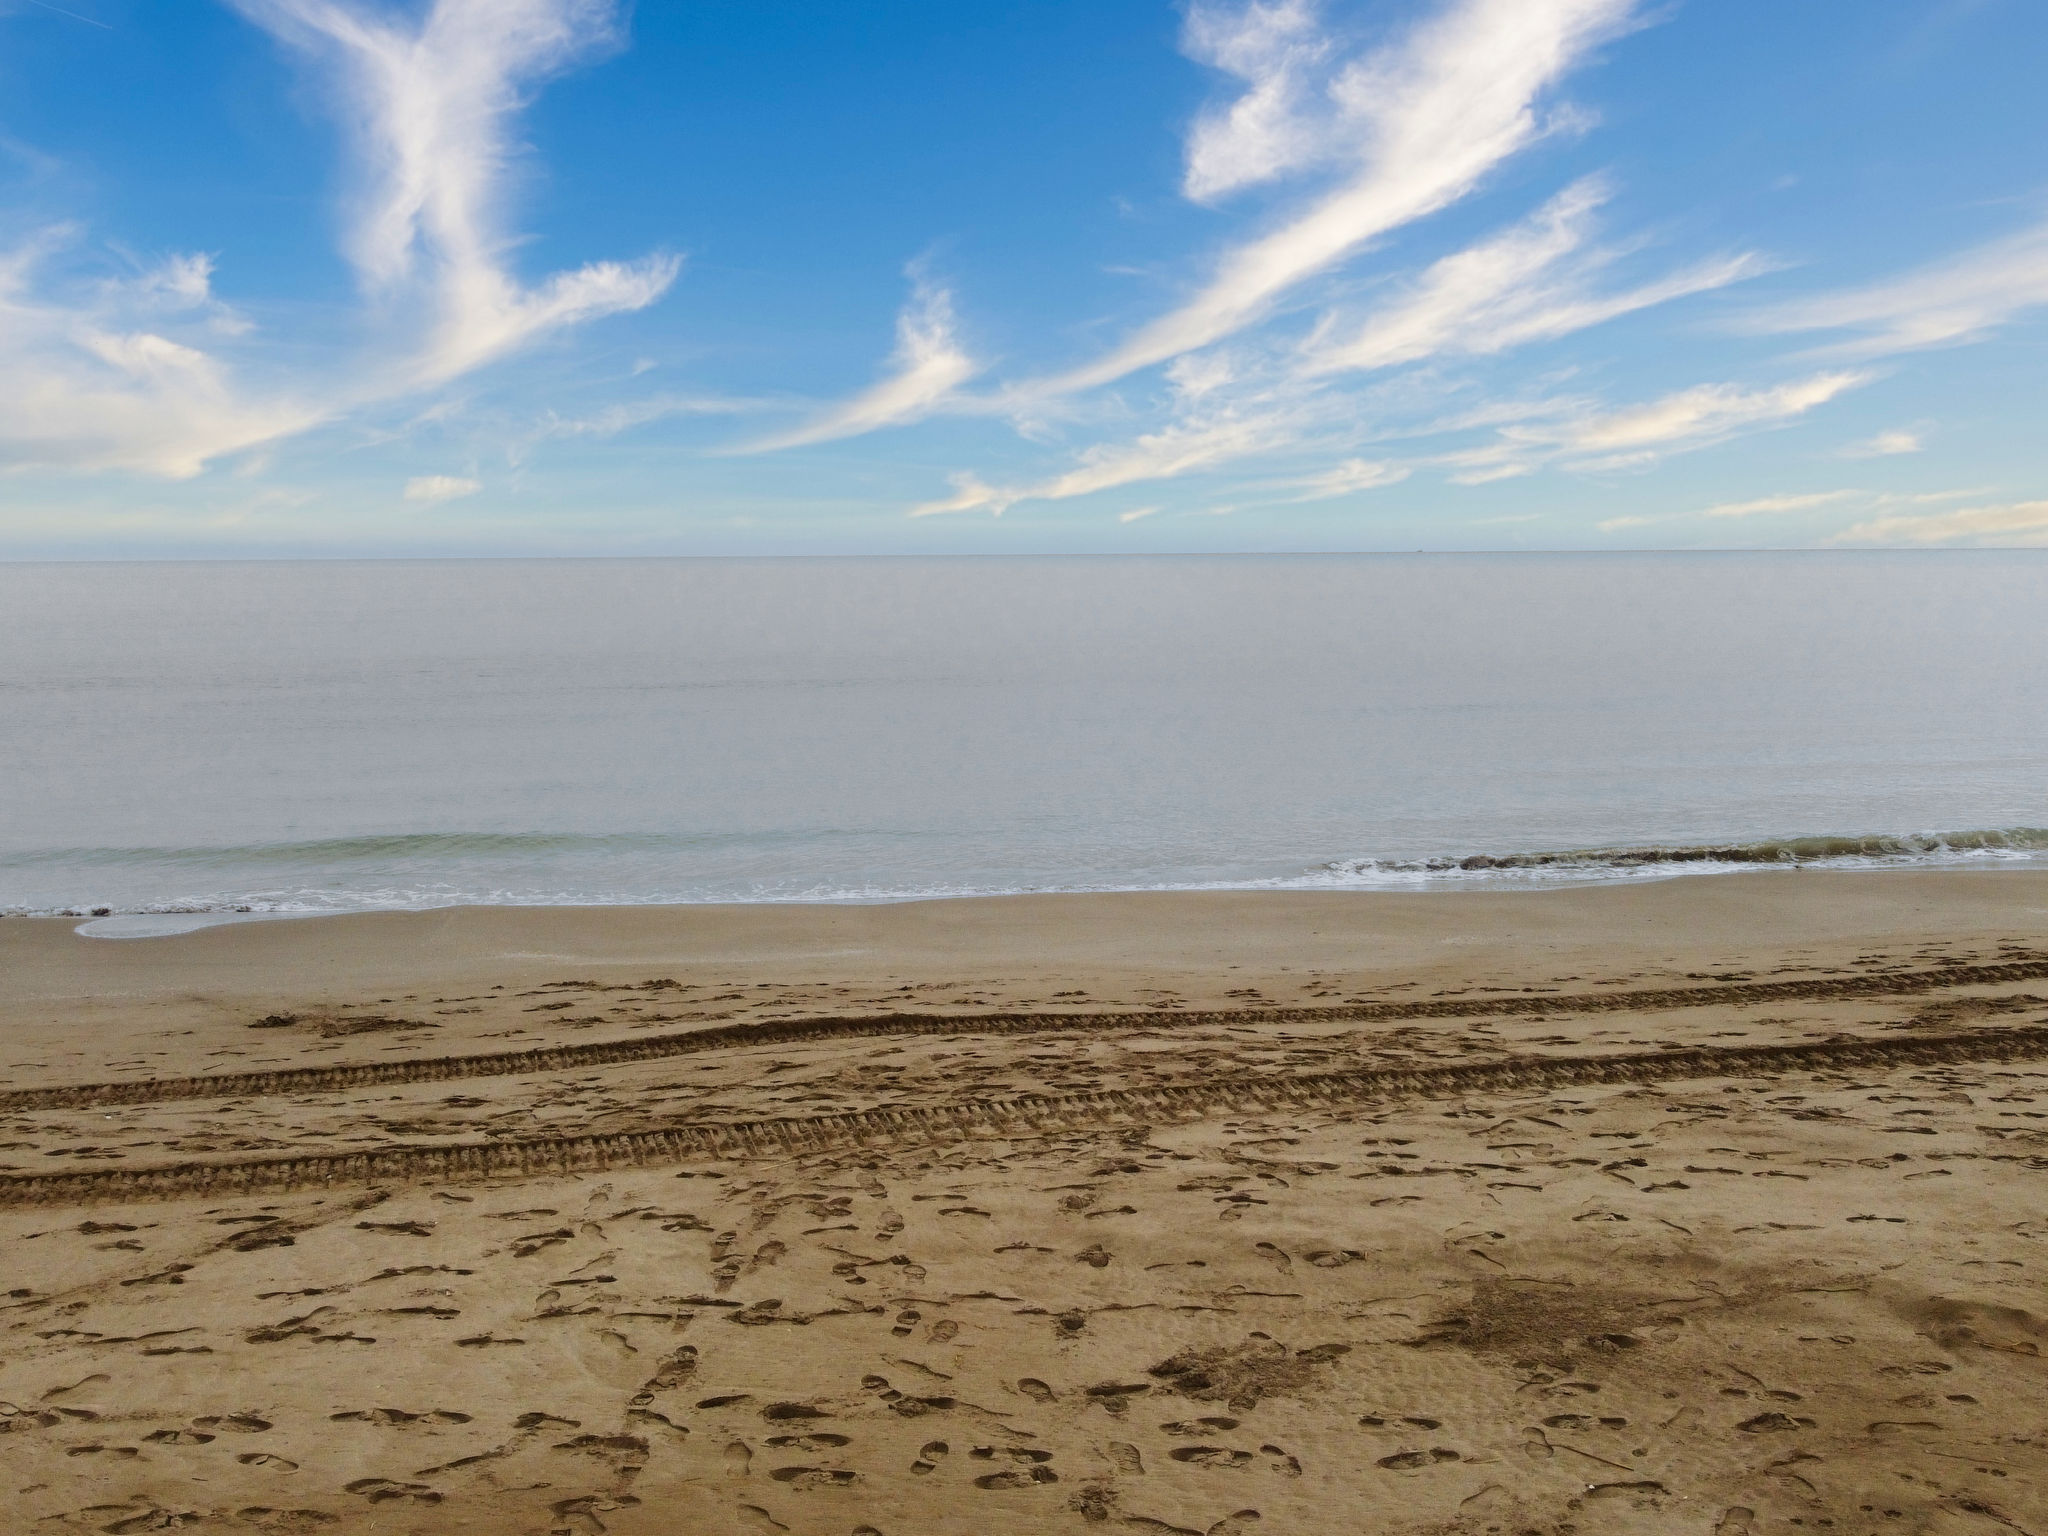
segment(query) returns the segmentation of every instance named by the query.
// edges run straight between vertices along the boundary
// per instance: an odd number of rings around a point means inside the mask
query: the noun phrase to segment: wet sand
[[[1502,1532],[2048,1532],[2048,875],[1900,873],[1719,876],[1621,888],[1421,896],[1209,893],[1020,898],[866,907],[476,909],[230,926],[148,941],[78,938],[69,920],[0,921],[0,1453],[20,1530],[446,1532]]]

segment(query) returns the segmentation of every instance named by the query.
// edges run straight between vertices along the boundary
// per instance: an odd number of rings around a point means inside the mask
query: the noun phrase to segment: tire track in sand
[[[1153,1123],[1195,1119],[1211,1113],[1328,1107],[1365,1100],[1834,1070],[1864,1070],[2028,1059],[2048,1055],[2048,1025],[1769,1046],[1699,1047],[1600,1056],[1518,1057],[1441,1067],[1235,1077],[1188,1084],[867,1110],[811,1117],[681,1125],[630,1132],[583,1134],[216,1162],[0,1177],[0,1208],[188,1196],[221,1197],[343,1183],[464,1181],[510,1176],[545,1176],[713,1157],[803,1153],[906,1137],[1036,1135],[1136,1120]]]
[[[976,1016],[907,1014],[825,1017],[722,1026],[681,1033],[517,1051],[253,1072],[18,1089],[0,1092],[0,1112],[126,1106],[208,1098],[270,1097],[489,1077],[564,1072],[735,1048],[882,1036],[971,1034],[1000,1036],[1063,1031],[1209,1027],[1250,1024],[1351,1023],[1607,1012],[1644,1012],[1730,1004],[1836,1000],[1913,995],[1953,987],[2048,979],[2048,959],[1856,976],[1583,994],[1525,994],[1316,1007],[1221,1010],[1152,1010],[1071,1014],[999,1012]]]

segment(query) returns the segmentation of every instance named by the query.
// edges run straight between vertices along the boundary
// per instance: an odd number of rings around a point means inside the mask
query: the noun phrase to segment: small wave
[[[1785,838],[1715,844],[1646,845],[1404,858],[1353,858],[1282,872],[1177,879],[1169,868],[1121,878],[1113,871],[1013,879],[882,879],[707,875],[692,879],[646,852],[727,840],[647,834],[416,834],[257,845],[279,861],[249,860],[249,848],[52,851],[0,860],[0,871],[34,862],[88,872],[80,883],[119,882],[123,862],[159,871],[169,863],[198,878],[174,894],[116,896],[0,905],[0,916],[153,917],[202,926],[206,921],[472,906],[609,906],[895,902],[1007,895],[1133,891],[1410,890],[1601,883],[1773,869],[1870,869],[2048,862],[2048,829],[2023,827],[1963,832]],[[748,850],[788,842],[777,855],[800,866],[819,833],[767,839],[735,833],[729,843]]]
[[[610,856],[757,846],[775,839],[759,833],[703,834],[606,834],[535,832],[444,832],[391,834],[215,846],[152,846],[31,849],[0,855],[0,870],[51,868],[65,869],[101,865],[180,867],[291,865],[346,866],[481,859],[542,859],[567,855]],[[829,838],[833,833],[808,830],[785,837],[810,839]]]
[[[1316,872],[1329,880],[1350,883],[1415,883],[1461,877],[1591,879],[1809,866],[1855,868],[1963,863],[1984,860],[2033,860],[2048,856],[2048,829],[2024,827],[1955,832],[1894,835],[1795,837],[1743,843],[1595,848],[1447,856],[1408,860],[1368,859],[1333,861]]]

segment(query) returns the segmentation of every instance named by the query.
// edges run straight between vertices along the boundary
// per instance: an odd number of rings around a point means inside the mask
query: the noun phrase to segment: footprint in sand
[[[1299,1459],[1273,1444],[1261,1444],[1260,1453],[1268,1458],[1268,1464],[1271,1470],[1282,1475],[1297,1478],[1303,1475],[1303,1470]]]
[[[1454,1450],[1442,1447],[1435,1447],[1426,1451],[1420,1450],[1407,1451],[1380,1458],[1375,1462],[1380,1467],[1393,1470],[1412,1470],[1461,1460],[1460,1454]]]
[[[912,1464],[910,1469],[913,1475],[927,1475],[936,1470],[939,1462],[949,1454],[950,1448],[947,1442],[934,1440],[926,1443],[920,1450],[918,1457]]]
[[[1189,1421],[1173,1421],[1162,1423],[1160,1427],[1163,1432],[1179,1437],[1199,1437],[1213,1432],[1235,1430],[1240,1422],[1237,1418],[1216,1416]]]
[[[698,1351],[694,1346],[684,1345],[661,1361],[654,1375],[647,1380],[631,1400],[633,1407],[644,1407],[651,1403],[657,1393],[673,1390],[689,1381],[697,1369]]]
[[[1058,1475],[1048,1467],[1034,1466],[983,1475],[974,1479],[975,1487],[986,1490],[1011,1490],[1027,1488],[1039,1484],[1057,1483]]]
[[[977,1446],[970,1450],[970,1456],[979,1460],[993,1460],[1006,1456],[1018,1465],[1013,1468],[976,1477],[973,1482],[977,1488],[988,1490],[1010,1490],[1027,1488],[1035,1485],[1057,1483],[1059,1477],[1046,1463],[1052,1459],[1052,1452],[1028,1448]]]
[[[1111,1441],[1106,1444],[1104,1453],[1119,1474],[1137,1476],[1145,1474],[1141,1453],[1136,1446],[1126,1442]]]
[[[787,1422],[826,1418],[831,1416],[826,1412],[810,1405],[793,1402],[780,1402],[767,1405],[761,1411],[761,1416],[771,1422]]]
[[[859,1481],[858,1474],[850,1470],[823,1468],[808,1466],[788,1466],[774,1469],[770,1475],[773,1480],[786,1484],[799,1491],[808,1491],[821,1488],[850,1486]]]
[[[344,1485],[344,1491],[363,1497],[372,1503],[407,1501],[431,1504],[441,1503],[444,1495],[425,1484],[372,1477],[356,1480]]]
[[[1238,1469],[1249,1465],[1256,1459],[1253,1452],[1217,1446],[1199,1445],[1176,1448],[1168,1454],[1174,1462],[1214,1468]]]
[[[373,1409],[340,1412],[329,1416],[331,1422],[367,1422],[381,1425],[432,1424],[464,1424],[472,1421],[472,1415],[448,1410],[433,1410],[421,1412],[410,1412],[393,1408],[381,1407]]]
[[[745,1442],[735,1440],[725,1445],[722,1455],[725,1474],[730,1477],[746,1477],[750,1475],[753,1451]]]
[[[153,1507],[99,1527],[113,1536],[127,1536],[131,1533],[172,1529],[188,1524],[196,1524],[201,1518],[196,1512],[161,1509]]]

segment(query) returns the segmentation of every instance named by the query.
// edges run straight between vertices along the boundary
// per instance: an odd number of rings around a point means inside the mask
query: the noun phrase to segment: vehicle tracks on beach
[[[205,1099],[241,1099],[342,1092],[367,1088],[574,1071],[734,1049],[896,1036],[1009,1036],[1080,1031],[1099,1032],[1307,1023],[1370,1023],[1659,1011],[1714,1006],[1869,999],[1917,995],[1954,988],[2048,979],[2048,960],[2026,960],[1795,980],[1573,994],[1527,993],[1338,1005],[1220,1010],[1147,1009],[1112,1012],[994,1012],[978,1015],[888,1014],[819,1017],[717,1026],[678,1033],[513,1051],[239,1073],[23,1088],[0,1092],[0,1113],[117,1107]]]
[[[1163,1124],[1216,1114],[1335,1108],[1362,1102],[1807,1072],[1862,1071],[2034,1059],[2048,1055],[2048,1024],[1757,1046],[1675,1048],[1646,1052],[1572,1056],[1524,1055],[1449,1066],[1241,1076],[1185,1084],[987,1099],[742,1122],[680,1124],[609,1133],[565,1134],[434,1146],[394,1146],[358,1151],[0,1177],[0,1207],[98,1203],[165,1197],[224,1196],[341,1184],[451,1182],[564,1174],[722,1157],[808,1153],[846,1146],[948,1137],[1035,1136],[1133,1123]]]

